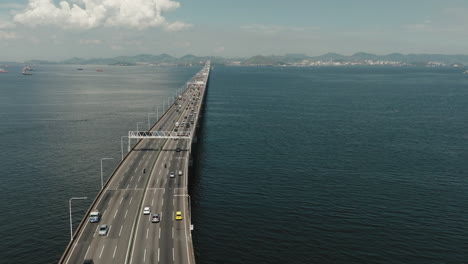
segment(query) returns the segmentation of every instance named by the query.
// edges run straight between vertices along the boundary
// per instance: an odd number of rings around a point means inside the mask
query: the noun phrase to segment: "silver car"
[[[156,223],[160,222],[160,215],[158,214],[153,214],[151,220],[151,222]]]
[[[103,236],[107,234],[108,230],[109,229],[107,224],[102,224],[104,225],[100,225],[99,230],[99,235],[102,235]]]

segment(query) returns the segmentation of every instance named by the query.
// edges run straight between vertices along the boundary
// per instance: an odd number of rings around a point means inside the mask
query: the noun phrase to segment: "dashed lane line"
[[[100,253],[99,258],[103,257],[102,256],[103,251],[105,247],[105,245],[103,245],[103,246]]]

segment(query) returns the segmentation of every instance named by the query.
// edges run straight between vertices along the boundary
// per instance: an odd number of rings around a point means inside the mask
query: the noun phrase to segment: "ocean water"
[[[194,229],[193,234],[197,263],[466,263],[468,258],[468,80],[458,69],[379,67],[280,68],[276,67],[215,67],[211,75],[195,165],[190,187]],[[104,172],[107,177],[120,159],[120,137],[135,129],[137,122],[147,122],[147,112],[152,112],[197,72],[202,67],[105,67],[103,73],[95,72],[96,67],[86,66],[82,72],[71,66],[40,66],[33,76],[21,76],[19,68],[10,68],[10,74],[0,74],[1,189],[0,210],[0,263],[55,263],[69,241],[68,198],[88,195],[88,201],[73,201],[74,223],[78,223],[100,187],[100,158],[111,157],[115,159],[104,161]]]
[[[194,241],[198,263],[468,263],[468,78],[455,69],[401,68],[384,67],[326,68],[216,67],[212,73],[200,147],[198,174],[192,193],[194,225]]]
[[[129,130],[136,130],[137,122],[145,122],[139,125],[139,129],[147,129],[147,113],[156,112],[155,105],[161,105],[190,79],[202,67],[123,67],[81,66],[36,66],[32,76],[23,76],[19,67],[9,67],[9,73],[0,75],[0,150],[0,179],[1,183],[0,216],[0,263],[57,263],[70,238],[68,201],[72,197],[88,196],[86,201],[72,201],[74,227],[78,224],[100,188],[100,159],[104,157],[114,158],[114,160],[104,160],[103,169],[106,180],[121,159],[121,136],[127,135]],[[150,114],[150,121],[155,121],[156,115]],[[95,72],[98,67],[103,68],[105,72]],[[76,67],[83,67],[84,71],[78,71]],[[124,139],[124,150],[128,147]]]

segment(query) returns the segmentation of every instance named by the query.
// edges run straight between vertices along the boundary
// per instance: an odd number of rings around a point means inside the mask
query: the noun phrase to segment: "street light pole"
[[[114,158],[101,158],[100,162],[101,166],[101,189],[103,189],[103,160],[110,160]]]
[[[73,197],[69,199],[69,209],[70,225],[70,238],[71,242],[73,240],[73,236],[72,221],[72,216],[71,201],[74,200],[83,200],[88,198],[86,197]]]
[[[150,129],[150,119],[149,115],[152,114],[156,114],[154,113],[147,113],[148,121],[148,132]]]
[[[159,119],[159,106],[156,106],[157,116],[157,122]]]
[[[128,138],[128,136],[121,136],[121,160],[123,160],[123,138]]]

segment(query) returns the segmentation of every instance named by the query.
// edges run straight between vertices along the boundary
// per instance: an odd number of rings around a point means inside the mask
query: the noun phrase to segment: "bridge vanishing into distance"
[[[210,62],[207,62],[202,70],[195,75],[186,85],[185,89],[149,131],[130,131],[128,136],[129,142],[129,151],[100,191],[88,210],[59,261],[60,264],[93,263],[123,263],[127,264],[154,263],[195,263],[191,232],[192,228],[191,221],[190,197],[188,192],[189,170],[192,143],[196,141],[198,122],[205,98],[205,92],[209,82]],[[99,212],[100,218],[99,222],[90,222],[90,212]],[[136,145],[130,150],[130,139],[138,139]],[[153,221],[153,214],[159,214],[159,222]],[[107,230],[100,230],[102,225],[107,225]],[[149,206],[149,214],[143,212]],[[176,217],[178,211],[181,216]]]

